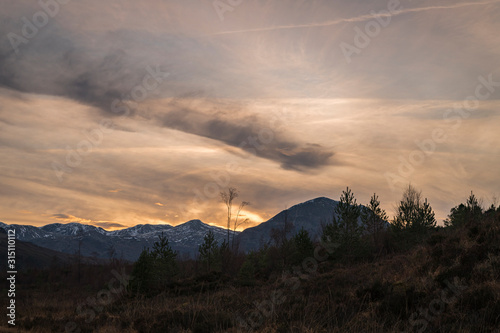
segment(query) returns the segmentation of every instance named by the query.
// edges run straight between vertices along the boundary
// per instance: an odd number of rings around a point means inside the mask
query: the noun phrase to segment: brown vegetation
[[[16,329],[31,332],[62,332],[69,322],[73,322],[67,331],[83,332],[374,332],[492,332],[500,326],[500,210],[494,208],[478,216],[466,217],[457,226],[450,222],[447,228],[434,228],[416,236],[394,231],[390,228],[381,234],[381,248],[350,260],[301,258],[298,266],[293,243],[285,244],[291,256],[283,257],[279,248],[271,247],[249,255],[235,254],[224,258],[224,264],[217,270],[207,271],[202,263],[194,261],[178,261],[178,276],[153,295],[147,295],[130,290],[116,295],[104,307],[92,301],[101,290],[106,290],[113,275],[112,270],[132,272],[131,265],[122,269],[123,263],[96,266],[84,265],[79,284],[75,275],[75,267],[61,266],[45,270],[35,270],[19,274],[18,315]],[[96,316],[91,316],[85,309],[91,309]],[[371,239],[368,234],[362,241]],[[87,305],[83,308],[78,308],[82,303]]]

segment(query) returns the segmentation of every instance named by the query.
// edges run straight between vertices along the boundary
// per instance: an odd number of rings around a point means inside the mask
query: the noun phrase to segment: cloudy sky
[[[242,213],[252,221],[247,227],[266,220],[288,206],[323,195],[337,200],[345,186],[351,187],[360,203],[366,203],[373,192],[379,194],[383,207],[391,213],[408,182],[420,188],[441,221],[453,206],[464,201],[471,190],[489,206],[500,194],[500,19],[500,1],[414,0],[321,0],[188,0],[30,1],[2,0],[0,15],[0,220],[6,223],[44,225],[49,223],[78,221],[111,229],[143,223],[169,223],[175,225],[196,218],[212,224],[224,225],[224,207],[217,194],[231,185],[241,192],[236,204],[243,200],[251,203]]]

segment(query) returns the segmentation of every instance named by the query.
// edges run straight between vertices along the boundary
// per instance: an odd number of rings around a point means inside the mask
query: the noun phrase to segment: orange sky
[[[23,22],[44,9],[38,5],[7,1],[0,16],[0,191],[0,222],[39,225],[57,222],[82,222],[112,229],[143,223],[169,223],[175,225],[193,219],[224,226],[225,210],[217,194],[231,185],[241,192],[236,205],[242,200],[252,203],[243,212],[251,221],[246,227],[262,222],[285,208],[321,195],[337,200],[345,186],[351,187],[360,203],[366,203],[373,192],[379,194],[383,207],[391,213],[405,186],[411,182],[427,196],[439,220],[444,219],[452,206],[464,201],[472,189],[487,207],[500,195],[498,166],[500,162],[500,70],[499,1],[428,1],[416,2],[374,1],[307,1],[246,1],[226,11],[214,8],[212,1],[85,1],[63,4],[29,39],[23,33]]]

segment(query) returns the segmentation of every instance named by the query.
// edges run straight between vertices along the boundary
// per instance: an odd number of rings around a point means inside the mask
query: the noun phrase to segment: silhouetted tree
[[[423,203],[421,200],[421,192],[419,192],[410,184],[403,194],[403,196],[397,208],[396,215],[393,220],[392,226],[396,231],[409,230],[419,232],[424,232],[435,227],[436,223],[435,215],[426,197]]]
[[[167,282],[172,278],[178,273],[178,268],[176,260],[177,256],[177,253],[173,251],[169,244],[168,240],[162,231],[162,234],[158,236],[159,240],[154,243],[151,253],[153,259],[155,264],[155,271],[158,275],[157,277],[160,281]]]
[[[132,293],[136,293],[145,294],[152,291],[153,279],[153,259],[150,253],[149,249],[144,248],[138,259],[135,263],[131,274],[132,278],[129,284],[128,288]]]
[[[327,240],[337,242],[342,246],[349,247],[358,242],[362,233],[362,228],[358,222],[361,212],[359,205],[357,203],[351,190],[347,187],[342,193],[340,200],[334,210],[335,214],[333,215],[332,224],[327,225],[324,230],[324,240]]]
[[[445,226],[451,226],[455,227],[463,225],[467,223],[476,223],[480,221],[483,214],[483,209],[479,201],[471,190],[471,193],[467,200],[465,204],[461,203],[461,204],[451,209],[447,219],[445,221]]]
[[[228,188],[227,192],[220,192],[220,196],[222,201],[226,206],[227,210],[227,242],[229,245],[230,241],[231,221],[232,219],[232,206],[234,199],[238,197],[238,192],[236,188],[232,187]]]
[[[255,284],[255,273],[256,269],[254,259],[249,256],[248,255],[246,259],[243,263],[238,273],[238,278],[241,284],[243,285],[250,286]]]
[[[204,242],[199,246],[199,250],[200,260],[204,265],[207,271],[208,272],[215,268],[215,267],[220,261],[221,256],[220,249],[216,240],[213,232],[210,230],[204,237]]]
[[[238,208],[237,214],[233,226],[232,244],[231,248],[232,247],[233,252],[238,252],[238,244],[235,243],[235,239],[236,229],[240,226],[245,224],[249,222],[249,218],[244,219],[243,221],[239,220],[240,214],[243,208],[246,206],[250,205],[250,203],[245,201],[243,201]]]
[[[138,260],[134,265],[132,275],[133,279],[130,287],[132,292],[151,294],[157,291],[164,289],[169,282],[178,274],[178,267],[176,259],[177,253],[173,251],[169,244],[168,240],[162,233],[154,244],[152,250],[146,249],[143,250]]]
[[[282,224],[278,224],[276,228],[272,228],[270,232],[270,236],[275,246],[272,252],[273,252],[272,257],[277,260],[276,265],[281,269],[287,267],[289,264],[290,258],[292,254],[292,250],[293,244],[289,241],[288,236],[291,232],[293,228],[293,224],[289,220],[288,209],[284,209],[282,216]]]
[[[293,238],[294,253],[293,260],[293,264],[301,264],[304,259],[313,255],[314,247],[313,243],[310,238],[308,231],[302,228]]]
[[[292,224],[289,220],[288,212],[289,213],[287,208],[283,212],[282,225],[271,229],[270,236],[274,243],[276,247],[283,247],[285,243],[287,243],[288,239],[288,235],[292,231],[293,227],[293,222]]]
[[[379,243],[380,233],[386,228],[388,217],[386,212],[380,206],[380,201],[378,200],[378,196],[374,193],[370,200],[370,202],[367,206],[362,208],[361,215],[361,220],[367,232],[372,235],[374,243],[377,246]]]

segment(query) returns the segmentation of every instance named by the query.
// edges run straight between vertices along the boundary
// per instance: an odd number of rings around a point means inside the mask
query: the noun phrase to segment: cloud
[[[159,117],[163,126],[173,129],[220,141],[230,146],[239,148],[256,156],[280,163],[282,168],[301,171],[323,167],[330,164],[333,152],[317,144],[302,144],[292,140],[284,138],[280,132],[261,123],[258,118],[249,116],[245,118],[232,120],[221,114],[208,115],[185,107],[181,107]],[[238,110],[232,110],[234,114]]]
[[[92,224],[99,227],[106,229],[125,228],[129,227],[128,226],[115,222],[93,222]]]
[[[430,139],[433,129],[454,125],[441,120],[444,110],[474,93],[478,78],[498,69],[498,7],[484,2],[423,1],[397,15],[421,12],[417,15],[399,16],[347,66],[338,44],[342,41],[353,43],[355,23],[374,19],[372,15],[357,15],[387,7],[387,1],[249,1],[228,14],[224,23],[220,22],[211,1],[199,2],[148,1],[144,3],[123,1],[118,4],[93,0],[61,6],[61,13],[15,54],[5,34],[11,31],[20,33],[23,16],[30,18],[41,7],[35,2],[8,1],[0,19],[0,169],[0,196],[2,221],[42,225],[48,222],[44,212],[65,211],[72,214],[56,214],[48,220],[62,222],[138,224],[143,223],[179,223],[198,218],[215,224],[225,219],[215,189],[213,197],[205,193],[215,179],[228,179],[240,190],[244,199],[252,202],[251,212],[266,218],[290,205],[322,195],[335,198],[346,185],[352,186],[361,202],[367,202],[372,191],[379,192],[386,208],[401,195],[388,192],[384,171],[397,172],[401,155],[407,158],[418,142]],[[490,101],[462,121],[461,127],[436,149],[408,180],[426,191],[433,185],[449,191],[445,194],[436,192],[429,197],[433,203],[440,198],[451,200],[470,186],[485,193],[496,188],[498,157],[498,101],[500,89],[495,88]],[[114,98],[124,98],[144,78],[146,67],[159,65],[172,73],[153,94],[134,106],[135,116],[113,119],[115,130],[110,132],[59,182],[51,166],[52,161],[66,165],[69,151],[75,152],[102,119],[113,114],[110,107]],[[229,32],[224,38],[200,36],[225,29],[246,32],[248,27],[265,27],[262,33],[238,34]],[[230,161],[243,167],[241,172],[220,176]],[[284,109],[289,110],[274,125],[268,120]],[[436,207],[444,217],[452,204]],[[332,29],[305,29],[330,24]],[[500,82],[499,70],[493,73],[493,81]],[[198,205],[194,192],[205,195]],[[29,209],[34,214],[19,214],[19,209]],[[463,165],[463,172],[454,171],[456,165]],[[279,33],[264,33],[277,27]],[[330,97],[342,103],[329,103]]]
[[[93,59],[87,50],[76,47],[58,32],[54,32],[54,35],[46,36],[41,36],[32,41],[33,45],[26,46],[31,47],[19,56],[14,53],[0,50],[0,86],[22,92],[44,94],[66,97],[87,105],[94,106],[109,114],[113,114],[111,108],[112,102],[116,99],[126,99],[126,95],[133,87],[134,82],[142,82],[139,72],[143,75],[145,70],[132,72],[128,69],[132,67],[132,58],[124,51],[119,49],[115,50],[106,50],[102,58]],[[46,43],[54,45],[54,52],[34,53],[40,50],[38,43]]]
[[[65,214],[54,214],[50,216],[53,218],[67,220],[73,218],[72,216]]]
[[[92,223],[93,221],[88,219],[80,218],[72,215],[59,213],[57,214],[52,214],[50,217],[55,219],[64,221],[69,223],[73,222],[82,223]]]
[[[124,228],[129,227],[120,223],[109,221],[94,221],[87,219],[79,218],[75,216],[66,214],[59,213],[57,214],[52,214],[50,217],[60,220],[62,220],[69,223],[74,222],[97,226],[105,229]]]
[[[395,11],[394,13],[386,12],[388,13],[381,13],[376,15],[368,14],[350,18],[343,18],[324,22],[303,24],[275,26],[251,29],[247,29],[227,31],[210,34],[208,36],[226,35],[233,34],[257,32],[262,32],[293,29],[305,28],[324,27],[337,25],[343,23],[362,22],[374,19],[375,16],[382,17],[389,17],[398,16],[404,14],[421,12],[433,10],[446,9],[452,9],[470,6],[485,5],[500,2],[500,0],[490,0],[490,1],[459,3],[451,5],[432,6],[415,8],[409,8]]]

